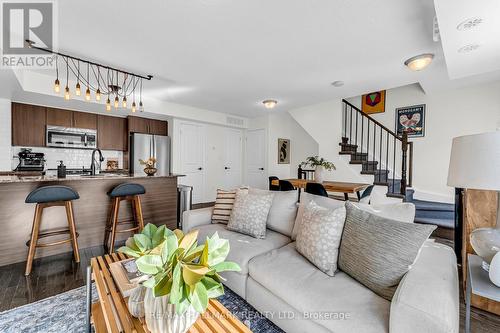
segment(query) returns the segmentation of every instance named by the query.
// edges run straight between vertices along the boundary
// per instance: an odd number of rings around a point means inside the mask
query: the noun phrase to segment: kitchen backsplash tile
[[[23,148],[28,148],[35,152],[41,152],[45,154],[46,165],[46,169],[57,169],[58,161],[62,160],[67,168],[90,168],[92,150],[80,149],[51,148],[31,147],[12,147],[13,156],[12,163],[12,170],[14,170],[18,164],[19,161],[17,157],[18,152]],[[106,169],[106,163],[108,158],[118,159],[118,166],[121,170],[123,167],[123,152],[121,151],[102,150],[102,153],[105,160],[102,164],[102,168]]]

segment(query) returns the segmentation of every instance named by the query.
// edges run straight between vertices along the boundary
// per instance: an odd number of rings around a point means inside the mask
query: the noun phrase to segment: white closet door
[[[242,183],[242,130],[227,128],[225,131],[225,152],[224,175],[224,184],[226,189],[233,189],[239,187]]]
[[[251,130],[247,131],[246,142],[246,181],[249,186],[263,189],[267,189],[268,187],[267,171],[265,167],[266,163],[266,144],[265,142],[266,138],[264,129],[260,129],[256,130]]]
[[[189,185],[193,187],[193,203],[198,203],[203,202],[205,179],[205,160],[204,156],[205,152],[205,129],[203,125],[190,123],[180,123],[180,151],[181,171],[186,177],[179,177],[179,184]]]

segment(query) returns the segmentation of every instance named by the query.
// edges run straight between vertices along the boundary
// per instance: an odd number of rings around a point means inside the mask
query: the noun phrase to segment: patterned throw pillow
[[[218,189],[217,191],[217,195],[212,216],[212,223],[222,223],[227,224],[229,220],[233,207],[236,195],[237,189],[233,190],[227,190],[229,191]],[[244,187],[242,190],[246,190]]]
[[[300,253],[323,272],[330,276],[334,276],[337,269],[338,251],[340,244],[343,228],[346,216],[346,210],[344,206],[333,209],[329,209],[319,206],[312,200],[305,206],[302,221],[299,227],[296,240],[296,250]]]
[[[266,225],[267,219],[273,199],[273,194],[256,194],[248,193],[248,191],[237,190],[237,192],[233,208],[227,227],[230,230],[249,235],[253,237],[263,239],[266,235]]]

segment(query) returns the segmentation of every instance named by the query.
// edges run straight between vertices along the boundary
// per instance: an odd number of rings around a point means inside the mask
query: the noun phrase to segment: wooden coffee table
[[[150,332],[147,328],[146,323],[144,318],[136,318],[132,316],[128,310],[127,303],[128,299],[122,297],[113,279],[109,269],[109,265],[114,262],[123,260],[128,258],[119,252],[90,259],[92,265],[88,267],[87,274],[87,328],[90,333],[90,324],[93,324],[96,333],[107,332],[116,333],[127,332]],[[211,299],[205,313],[201,315],[192,327],[187,331],[190,333],[228,332],[233,333],[251,333],[250,329],[243,324],[238,318],[229,312],[219,301]],[[99,298],[99,302],[91,304],[92,294],[91,281],[94,281]]]

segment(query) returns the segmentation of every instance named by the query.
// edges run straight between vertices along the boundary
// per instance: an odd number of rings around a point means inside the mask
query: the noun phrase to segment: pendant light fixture
[[[66,63],[66,85],[64,91],[64,96],[65,100],[71,100],[71,95],[69,87],[70,75],[76,80],[75,93],[76,96],[82,96],[81,86],[85,85],[85,92],[84,99],[89,102],[92,98],[92,91],[95,92],[95,101],[99,102],[103,94],[107,97],[105,107],[106,111],[111,111],[111,98],[114,97],[113,105],[118,109],[120,105],[124,108],[130,107],[128,103],[132,93],[133,97],[133,101],[131,107],[131,112],[136,112],[137,106],[135,99],[135,90],[139,88],[137,84],[140,84],[140,96],[139,107],[142,112],[144,109],[142,98],[142,85],[143,79],[150,80],[154,77],[151,75],[144,76],[108,66],[62,53],[46,48],[37,47],[33,41],[25,40],[29,47],[34,49],[52,54],[56,56],[56,75],[53,88],[55,93],[59,93],[61,89],[59,78],[59,66],[58,61],[60,56]],[[81,73],[80,68],[81,63],[87,66],[87,75]]]

